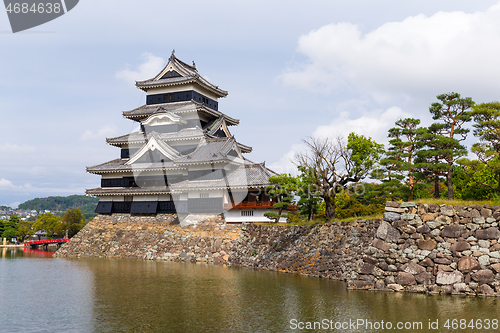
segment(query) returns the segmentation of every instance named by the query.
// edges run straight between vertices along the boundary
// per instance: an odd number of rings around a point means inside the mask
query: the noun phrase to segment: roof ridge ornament
[[[196,65],[194,59],[192,62],[192,68],[193,66],[196,70]]]

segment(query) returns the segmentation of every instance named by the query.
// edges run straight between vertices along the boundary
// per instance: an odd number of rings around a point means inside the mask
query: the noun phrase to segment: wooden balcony
[[[224,209],[253,209],[257,208],[266,209],[272,209],[275,202],[267,201],[259,201],[251,202],[245,201],[235,205],[233,205],[230,203],[224,203],[223,206]],[[289,211],[296,211],[299,207],[295,205],[290,205],[288,208]]]

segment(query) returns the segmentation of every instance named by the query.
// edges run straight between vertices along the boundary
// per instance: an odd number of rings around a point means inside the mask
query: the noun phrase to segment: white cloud
[[[9,204],[8,205],[8,206],[14,209],[17,209],[18,207],[21,203],[22,202],[17,201]]]
[[[485,11],[469,14],[462,12],[439,12],[429,17],[421,15],[409,17],[400,22],[389,22],[364,35],[358,26],[348,23],[332,23],[301,37],[298,43],[298,51],[308,57],[308,62],[290,69],[281,76],[284,84],[308,90],[320,90],[324,92],[347,90],[359,93],[369,94],[380,102],[387,102],[394,98],[413,97],[423,94],[432,95],[452,91],[458,91],[467,96],[476,95],[498,94],[498,77],[500,77],[500,63],[497,58],[500,53],[500,3]]]
[[[35,152],[35,147],[31,146],[24,145],[20,145],[8,143],[3,143],[5,144],[0,144],[0,153],[7,154],[31,153]]]
[[[408,113],[403,112],[399,107],[394,106],[384,111],[380,110],[365,114],[355,119],[350,119],[347,111],[340,112],[339,116],[332,121],[329,125],[324,125],[320,126],[314,131],[313,136],[320,137],[335,137],[339,135],[346,137],[349,133],[354,132],[372,138],[378,143],[386,144],[388,142],[387,135],[389,128],[394,127],[396,121],[402,118],[411,117]]]
[[[293,144],[290,151],[283,155],[278,161],[271,163],[268,167],[275,172],[280,174],[283,173],[288,173],[294,175],[298,174],[296,165],[293,162],[295,156],[298,152],[302,151],[306,148],[304,144]]]
[[[14,186],[12,182],[6,179],[2,178],[0,180],[0,188],[14,188]]]
[[[86,141],[101,140],[107,137],[110,137],[116,134],[116,127],[107,125],[103,127],[96,133],[93,133],[93,132],[89,130],[85,131],[85,133],[79,138],[83,141]]]
[[[165,65],[164,59],[147,52],[146,52],[141,55],[143,62],[139,65],[137,70],[131,70],[128,68],[118,71],[115,76],[129,84],[132,82],[146,80],[151,78],[162,70]]]

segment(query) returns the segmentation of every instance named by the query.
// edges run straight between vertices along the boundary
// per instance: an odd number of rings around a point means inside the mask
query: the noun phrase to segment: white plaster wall
[[[224,214],[226,222],[232,223],[255,222],[272,222],[271,220],[264,216],[264,213],[269,212],[274,210],[266,209],[248,209],[254,212],[253,216],[241,216],[241,211],[247,209],[231,209]],[[281,218],[279,222],[286,222],[286,218]]]

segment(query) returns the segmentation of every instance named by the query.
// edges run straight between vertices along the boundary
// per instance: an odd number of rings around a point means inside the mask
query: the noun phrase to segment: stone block
[[[488,283],[492,283],[494,280],[494,275],[492,271],[488,269],[482,269],[473,274],[472,275],[472,279],[480,284]]]
[[[401,215],[398,213],[391,212],[387,212],[383,214],[383,220],[389,222],[393,222],[401,219]]]
[[[477,230],[475,233],[475,237],[478,239],[496,239],[500,238],[500,232],[498,228],[494,227],[489,227],[491,228]]]
[[[420,284],[428,285],[432,285],[435,284],[435,276],[427,272],[422,272],[422,273],[415,275],[415,280]]]
[[[391,207],[398,208],[400,207],[400,203],[395,201],[387,201],[385,206],[387,207]]]
[[[395,291],[399,291],[397,292],[404,290],[404,287],[399,284],[393,283],[392,284],[388,284],[387,287],[387,288]]]
[[[490,259],[489,255],[483,255],[478,258],[478,260],[479,264],[483,267],[490,265]]]
[[[402,214],[401,217],[402,220],[409,221],[414,219],[418,216],[415,214]]]
[[[451,246],[450,250],[454,252],[460,252],[468,250],[471,248],[469,243],[464,241],[458,241]]]
[[[490,241],[484,240],[480,240],[477,242],[479,247],[484,248],[489,248],[491,244]]]
[[[404,208],[415,207],[418,205],[414,202],[402,202],[400,205],[401,208]]]
[[[490,266],[496,273],[500,273],[500,263],[497,263],[493,264]]]
[[[397,284],[399,284],[403,286],[416,284],[416,281],[414,275],[404,272],[398,272],[396,279]]]
[[[456,293],[457,292],[465,292],[467,289],[467,284],[462,282],[463,283],[457,283],[453,285],[453,287]]]
[[[363,261],[370,264],[374,265],[378,264],[378,260],[375,258],[365,255],[363,257]]]
[[[434,267],[434,263],[430,258],[426,258],[419,263],[421,266],[430,267]]]
[[[430,232],[432,230],[425,224],[422,225],[417,227],[416,230],[419,233],[425,234]]]
[[[458,270],[464,273],[468,273],[474,271],[472,270],[477,270],[481,268],[479,262],[473,257],[467,256],[460,258],[460,259],[458,263]]]
[[[420,265],[415,263],[412,261],[409,262],[401,267],[401,269],[402,271],[410,274],[415,275],[422,273],[426,271],[426,269]]]
[[[378,229],[377,230],[376,235],[378,238],[388,242],[394,242],[398,240],[400,236],[400,232],[391,225],[385,221],[382,221]],[[386,213],[385,212],[384,217],[385,215],[390,213]]]
[[[368,275],[373,274],[375,267],[373,264],[368,263],[364,262],[361,266],[358,273]]]
[[[435,261],[434,262],[438,264],[447,265],[451,264],[451,260],[450,260],[447,258],[437,258],[433,260]]]
[[[487,284],[482,284],[484,285],[479,286],[478,291],[483,294],[488,295],[494,295],[495,293],[493,289]]]
[[[440,227],[441,225],[441,223],[437,221],[429,221],[425,223],[427,224],[426,225],[431,229],[435,229]]]
[[[462,282],[463,278],[463,274],[461,272],[455,270],[455,271],[451,272],[439,271],[436,277],[436,283],[439,285],[453,285],[453,284]]]
[[[485,222],[485,218],[483,217],[474,217],[473,219],[472,217],[472,222],[478,224],[484,224]]]
[[[375,238],[372,242],[372,246],[383,251],[387,251],[391,248],[391,244],[385,242],[377,238]]]
[[[464,225],[458,224],[452,224],[454,225],[449,225],[445,226],[441,232],[441,236],[443,237],[456,238],[460,237],[460,236],[466,228]]]
[[[486,208],[482,208],[480,212],[480,214],[483,218],[487,218],[492,216],[492,212],[491,210]]]
[[[428,209],[429,212],[433,213],[438,212],[440,207],[438,206],[440,205],[433,204],[429,204]]]
[[[447,216],[451,217],[455,215],[455,212],[452,206],[442,206],[440,210],[441,214]]]
[[[372,289],[374,288],[374,284],[373,283],[369,281],[359,280],[349,280],[348,283],[348,289]]]
[[[430,239],[428,240],[421,239],[417,241],[417,245],[420,250],[424,250],[431,251],[436,248],[437,244],[436,241]]]
[[[387,212],[402,213],[406,213],[407,211],[407,209],[406,208],[402,208],[388,207],[386,205],[385,210]]]
[[[423,222],[433,221],[437,218],[439,214],[437,213],[425,213],[427,214],[423,214],[422,217],[421,216]]]

